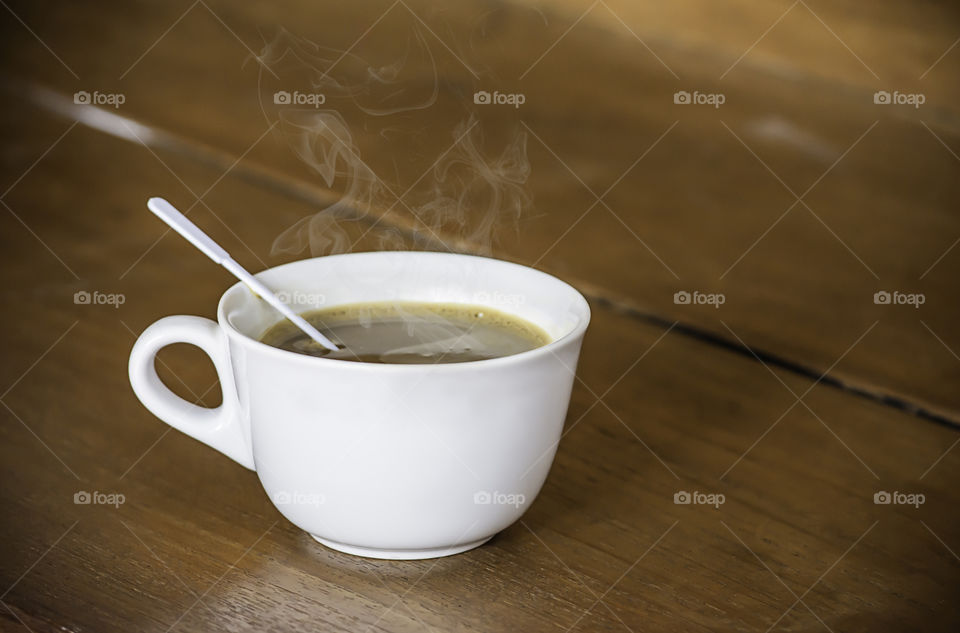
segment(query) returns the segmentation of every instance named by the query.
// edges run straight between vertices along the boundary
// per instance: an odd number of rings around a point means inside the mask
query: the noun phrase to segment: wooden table
[[[545,630],[957,630],[960,571],[960,449],[960,301],[956,288],[960,247],[959,13],[953,5],[752,0],[636,4],[623,1],[466,2],[440,9],[416,0],[323,6],[306,0],[241,5],[214,1],[84,3],[4,2],[2,160],[2,443],[0,621],[5,629],[41,631],[298,630]],[[487,253],[557,273],[587,293],[594,309],[562,442],[547,484],[524,518],[479,549],[449,558],[410,562],[370,561],[325,549],[280,516],[251,472],[166,426],[138,404],[126,380],[127,355],[139,331],[167,313],[213,315],[215,300],[231,280],[145,212],[147,196],[166,195],[253,270],[332,251],[407,248]],[[197,349],[177,345],[160,353],[160,373],[178,394],[209,406],[220,401],[212,366]],[[324,152],[333,146],[355,176],[355,195],[341,202],[347,180],[330,174]],[[279,91],[324,96],[324,106],[274,104]],[[522,106],[474,103],[480,91],[524,95]],[[117,506],[74,503],[81,490],[124,496]],[[720,506],[674,503],[682,492],[724,495]],[[317,233],[275,238],[312,216]],[[874,103],[878,90],[916,103],[920,106]],[[113,304],[82,303],[83,292],[114,298]],[[917,503],[875,503],[883,491]],[[74,103],[81,90],[99,107]]]

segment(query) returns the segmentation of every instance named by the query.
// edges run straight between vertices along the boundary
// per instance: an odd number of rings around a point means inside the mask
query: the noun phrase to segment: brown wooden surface
[[[150,416],[126,383],[126,357],[137,334],[158,317],[175,313],[212,315],[215,300],[231,279],[162,227],[143,207],[146,197],[161,193],[186,208],[207,191],[189,215],[254,270],[309,254],[270,253],[280,231],[335,200],[337,194],[295,157],[257,103],[285,83],[259,74],[246,46],[259,51],[262,30],[278,25],[335,49],[346,50],[390,5],[353,4],[328,13],[313,3],[240,6],[212,3],[12,5],[5,27],[0,279],[5,297],[0,374],[3,485],[0,489],[0,624],[36,631],[189,630],[954,630],[960,619],[955,599],[960,561],[957,431],[957,248],[919,279],[958,237],[956,161],[955,48],[916,86],[908,82],[950,46],[957,22],[950,9],[907,10],[890,2],[874,16],[808,3],[893,89],[926,91],[928,103],[918,111],[874,106],[871,91],[882,88],[847,51],[802,53],[824,28],[802,3],[722,80],[718,77],[790,4],[734,2],[727,22],[687,2],[659,14],[644,5],[597,4],[526,76],[517,79],[590,5],[472,5],[440,11],[398,3],[351,52],[386,65],[411,41],[411,10],[476,69],[479,81],[434,38],[439,100],[428,112],[410,114],[393,133],[344,108],[364,158],[400,194],[452,143],[454,124],[472,113],[480,118],[491,152],[526,124],[535,207],[494,246],[499,255],[552,270],[592,293],[594,310],[563,441],[544,491],[523,519],[478,550],[446,559],[400,563],[359,559],[327,550],[279,516],[251,473]],[[136,128],[151,148],[73,122],[86,111],[70,106],[74,90],[123,91],[128,101],[116,113],[152,127]],[[178,393],[211,405],[219,400],[212,366],[196,349],[171,347],[161,355],[161,373]],[[399,204],[382,221],[393,247],[439,247]],[[365,221],[343,223],[355,251],[383,247],[382,231],[363,232],[389,207],[389,196]],[[479,87],[526,93],[522,109],[474,108],[471,94]],[[674,90],[724,91],[728,102],[718,110],[672,105]],[[429,65],[413,55],[401,81],[416,96],[436,83]],[[719,309],[674,305],[674,291],[724,292],[728,301]],[[878,289],[926,293],[921,309],[872,304]],[[723,493],[727,502],[718,509],[672,503],[678,490]],[[814,182],[805,207],[798,205],[721,281],[720,276],[795,200]],[[122,307],[74,305],[73,294],[82,290],[124,294]],[[73,504],[77,490],[123,493],[120,508]],[[935,412],[940,422],[839,386],[837,380]],[[880,490],[925,494],[922,507],[873,504]],[[586,216],[576,222],[600,195],[677,120],[673,129]],[[613,15],[612,8],[682,79],[675,79]],[[447,227],[441,237],[460,251],[483,248]],[[628,225],[677,275],[672,274],[626,229]],[[723,343],[748,343],[769,362]],[[357,79],[363,69],[346,62],[342,79]],[[28,29],[79,75],[75,79]]]
[[[77,89],[123,92],[127,99],[120,112],[226,152],[228,165],[241,154],[252,170],[268,170],[273,187],[289,188],[289,178],[315,186],[318,199],[330,202],[326,183],[293,154],[282,131],[262,136],[278,115],[270,100],[275,89],[304,90],[326,67],[301,49],[298,63],[288,55],[265,70],[254,58],[283,26],[294,36],[330,47],[329,61],[349,52],[325,77],[353,86],[405,54],[398,80],[409,103],[424,100],[438,87],[434,106],[383,122],[361,114],[349,100],[330,98],[352,129],[363,158],[398,194],[414,183],[452,143],[455,124],[474,113],[494,142],[520,124],[529,129],[530,187],[536,206],[525,215],[519,235],[501,229],[495,252],[504,257],[538,265],[579,282],[588,291],[736,342],[720,319],[752,347],[801,363],[813,373],[825,372],[848,343],[879,321],[868,337],[831,372],[846,383],[879,395],[903,399],[938,416],[957,417],[960,370],[954,324],[960,314],[954,283],[960,225],[955,209],[960,138],[954,83],[959,55],[950,38],[957,22],[954,9],[891,4],[869,15],[817,3],[740,2],[708,11],[687,3],[648,21],[649,8],[598,4],[582,19],[570,2],[537,6],[469,4],[452,12],[413,4],[355,4],[337,8],[332,20],[311,3],[293,2],[275,10],[226,4],[68,5],[32,18],[30,6],[15,7],[71,68],[65,68],[24,29],[10,29],[5,67],[11,77],[47,82],[69,96]],[[476,88],[526,93],[523,108],[477,108],[471,101]],[[721,311],[673,304],[675,291],[723,292],[728,300]],[[673,105],[677,89],[722,92],[728,101],[720,109]],[[928,101],[920,109],[874,105],[873,91],[922,92]],[[922,309],[873,305],[877,290],[925,294]],[[729,11],[711,49],[701,42],[713,11]],[[403,204],[390,209],[402,224],[414,221]],[[449,225],[435,231],[453,243],[462,233]],[[103,46],[90,47],[86,32],[105,32]],[[430,178],[420,182],[420,202],[429,198]],[[605,257],[583,257],[583,251],[603,252]],[[433,57],[421,52],[417,32]],[[613,185],[602,205],[595,199]],[[416,208],[417,187],[407,201]],[[395,203],[388,194],[379,208]]]

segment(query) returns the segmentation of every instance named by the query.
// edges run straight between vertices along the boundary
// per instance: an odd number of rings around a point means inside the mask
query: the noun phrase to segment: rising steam
[[[502,147],[492,151],[486,147],[481,121],[473,114],[472,92],[455,97],[465,110],[461,121],[453,125],[441,155],[411,155],[411,147],[442,134],[438,116],[431,111],[441,96],[437,62],[420,28],[414,22],[402,52],[390,64],[374,65],[353,53],[330,50],[283,30],[260,50],[259,60],[280,77],[281,89],[298,86],[309,87],[325,98],[322,107],[273,106],[270,97],[260,99],[268,121],[279,121],[278,129],[294,153],[321,179],[325,187],[339,194],[337,202],[298,221],[275,239],[272,253],[324,255],[351,251],[363,236],[372,236],[380,250],[410,249],[412,243],[489,254],[501,228],[517,229],[519,219],[532,202],[525,186],[530,173],[525,132],[518,130]],[[359,141],[392,158],[394,170],[380,165],[375,172],[362,155]],[[427,161],[422,175],[400,176],[397,161],[407,167],[412,157]],[[444,112],[450,113],[450,93]]]

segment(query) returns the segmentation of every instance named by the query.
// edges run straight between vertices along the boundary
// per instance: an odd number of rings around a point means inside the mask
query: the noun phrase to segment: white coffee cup
[[[553,342],[516,355],[472,362],[431,365],[370,364],[306,356],[268,346],[257,339],[281,318],[241,282],[226,290],[218,305],[218,323],[197,316],[170,316],[144,330],[130,354],[129,377],[137,397],[159,418],[255,471],[280,513],[325,545],[340,551],[374,558],[417,559],[449,555],[477,547],[518,519],[534,500],[547,476],[563,428],[582,340],[591,315],[585,298],[571,286],[543,272],[504,261],[456,254],[417,252],[373,252],[337,255],[294,262],[262,272],[256,276],[299,311],[359,302],[401,300],[485,305],[513,314],[544,328]],[[190,343],[203,349],[212,359],[221,382],[223,401],[217,408],[198,407],[175,395],[159,380],[154,364],[156,352],[172,343]]]

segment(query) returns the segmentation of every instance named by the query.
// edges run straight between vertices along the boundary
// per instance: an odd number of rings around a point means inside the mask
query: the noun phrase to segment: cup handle
[[[226,336],[216,322],[198,316],[170,316],[153,323],[140,335],[131,352],[128,369],[130,382],[136,395],[146,408],[169,425],[216,449],[251,470],[255,469],[252,453],[241,424],[239,403],[231,364],[229,360]],[[197,346],[211,358],[220,381],[223,400],[219,407],[209,408],[195,405],[176,395],[160,380],[155,367],[155,357],[159,350],[172,343],[187,343]]]

